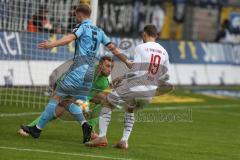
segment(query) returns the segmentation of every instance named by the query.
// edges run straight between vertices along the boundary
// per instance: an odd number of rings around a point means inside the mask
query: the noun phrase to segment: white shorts
[[[137,77],[139,76],[123,79],[119,86],[112,92],[109,94],[107,98],[110,103],[116,107],[118,106],[132,108],[138,108],[143,107],[149,104],[149,103],[155,95],[157,86],[156,86],[155,82],[148,80],[148,77],[144,75],[144,76]]]
[[[118,108],[126,107],[131,108],[142,108],[148,105],[151,100],[152,100],[152,96],[149,96],[149,92],[133,92],[129,90],[129,88],[125,90],[126,92],[113,91],[109,94],[108,94],[107,98],[109,102],[113,105]]]

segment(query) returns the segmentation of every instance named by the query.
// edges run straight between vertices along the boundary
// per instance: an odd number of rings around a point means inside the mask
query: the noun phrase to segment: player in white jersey
[[[117,78],[112,81],[115,86],[115,90],[110,93],[104,101],[99,120],[99,138],[96,139],[89,142],[85,143],[86,146],[94,147],[103,146],[107,146],[108,142],[106,136],[107,130],[111,117],[112,109],[115,107],[122,106],[126,107],[126,110],[124,120],[124,127],[123,136],[119,142],[116,146],[117,148],[128,149],[128,140],[133,127],[134,121],[134,110],[148,105],[152,98],[155,94],[160,82],[160,79],[167,74],[169,62],[169,58],[167,52],[159,43],[155,42],[157,37],[157,28],[153,25],[146,25],[142,36],[144,44],[137,45],[135,49],[134,60],[134,64],[130,71],[123,76]]]

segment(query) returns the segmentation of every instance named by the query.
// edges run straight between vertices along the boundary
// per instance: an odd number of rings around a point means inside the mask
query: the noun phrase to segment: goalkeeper
[[[109,84],[108,77],[110,74],[111,70],[113,66],[113,61],[111,57],[105,56],[100,59],[99,63],[100,64],[95,66],[95,73],[94,77],[93,86],[89,95],[86,102],[84,102],[80,100],[74,100],[76,104],[77,104],[82,107],[82,110],[86,112],[85,116],[89,119],[88,121],[91,126],[92,126],[93,130],[92,129],[91,139],[95,139],[98,135],[95,132],[95,127],[98,123],[98,119],[101,108],[100,100],[102,95],[100,93],[102,92],[109,87]],[[64,101],[64,102],[59,104],[59,105],[56,109],[56,117],[60,117],[65,111],[65,106],[69,104],[68,103],[69,101],[73,101],[73,99],[68,99],[68,101]],[[35,126],[39,122],[40,116],[26,126],[30,126],[28,127]],[[19,134],[23,136],[28,136],[29,134],[22,129],[24,126],[23,124],[20,129],[18,131]],[[52,77],[59,77],[59,75],[54,75],[54,71],[50,77],[50,81],[52,81],[57,82],[54,84],[57,84],[58,80],[57,81]],[[67,69],[65,68],[70,66],[71,61],[68,61],[70,62],[63,64],[66,66],[63,66],[64,70],[65,70]],[[50,82],[50,88],[54,89],[57,86],[52,85],[53,83],[54,82]],[[59,73],[58,72],[62,73],[65,71],[59,71],[55,73]],[[90,109],[90,112],[88,109],[88,105]],[[60,66],[57,70],[59,69],[61,70]],[[61,79],[62,75],[61,77],[57,79]],[[89,101],[90,103],[90,107],[89,105]]]

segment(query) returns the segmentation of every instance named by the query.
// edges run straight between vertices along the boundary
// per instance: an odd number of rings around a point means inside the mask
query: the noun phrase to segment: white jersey
[[[156,83],[151,83],[150,81],[152,80],[158,81],[158,79],[166,73],[168,69],[169,63],[169,57],[167,52],[159,43],[153,42],[148,42],[139,45],[135,47],[134,62],[135,66],[132,72],[133,73],[138,77],[144,76],[146,77],[147,75],[147,79],[141,81],[144,81],[141,85],[131,87],[130,90],[133,91],[145,91],[154,90],[158,87]],[[146,82],[146,81],[148,81],[150,82]]]
[[[129,72],[125,74],[125,77],[122,82],[119,86],[115,88],[115,90],[110,93],[107,98],[110,103],[115,106],[126,106],[129,108],[134,108],[147,106],[156,92],[156,90],[159,84],[159,79],[166,74],[168,69],[169,63],[169,58],[167,53],[165,49],[159,44],[155,42],[149,42],[136,46],[135,50],[134,61],[134,65]]]

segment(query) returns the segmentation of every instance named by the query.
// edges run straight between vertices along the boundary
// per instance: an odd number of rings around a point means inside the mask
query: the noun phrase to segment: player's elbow
[[[107,45],[107,47],[114,55],[117,54],[117,48],[115,44],[113,43],[111,43]]]

